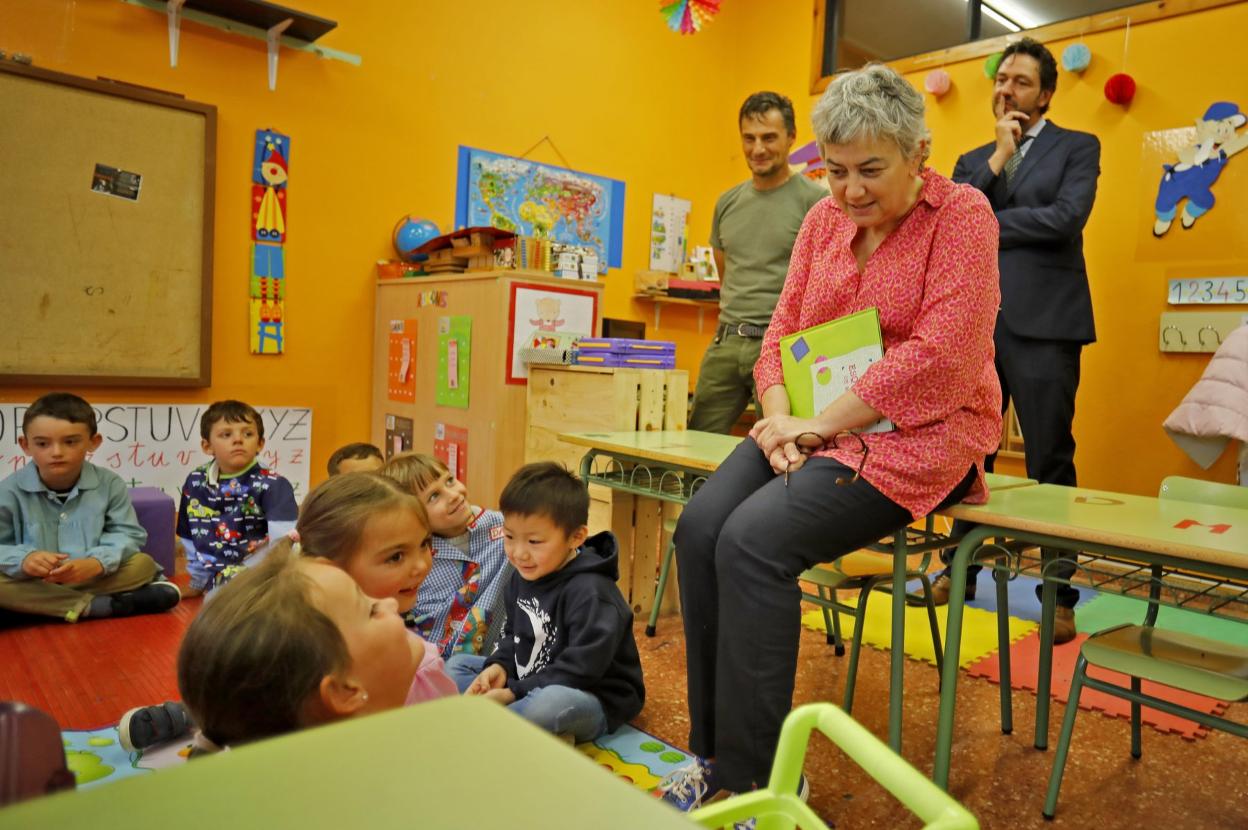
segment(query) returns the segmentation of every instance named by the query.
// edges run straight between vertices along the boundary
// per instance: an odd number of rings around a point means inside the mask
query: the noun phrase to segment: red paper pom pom
[[[1133,99],[1136,89],[1136,83],[1130,75],[1123,73],[1119,73],[1111,76],[1107,81],[1104,88],[1105,97],[1113,104],[1126,105]]]

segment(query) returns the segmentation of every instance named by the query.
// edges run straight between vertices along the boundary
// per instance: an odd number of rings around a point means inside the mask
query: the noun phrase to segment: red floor
[[[133,706],[178,699],[176,676],[176,653],[183,633],[197,612],[203,600],[187,600],[169,613],[127,618],[86,621],[77,624],[25,622],[0,631],[0,700],[19,700],[51,714],[64,729],[93,729],[116,722],[124,711]]]

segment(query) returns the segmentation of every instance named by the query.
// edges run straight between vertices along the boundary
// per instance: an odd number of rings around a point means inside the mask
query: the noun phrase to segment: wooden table
[[[580,475],[587,484],[594,483],[642,496],[683,504],[687,502],[706,479],[741,442],[739,437],[692,431],[656,431],[652,432],[619,432],[565,433],[558,436],[560,440],[588,448],[580,464]],[[893,555],[892,585],[904,586],[908,555],[926,553],[952,545],[956,539],[933,532],[932,519],[927,517],[925,530],[909,529],[872,548]],[[901,751],[902,695],[904,672],[904,650],[894,647],[890,656],[889,745],[896,753]],[[895,643],[904,642],[906,596],[904,590],[892,591],[892,635]],[[990,476],[989,488],[1013,489],[1035,484],[1034,480],[1009,476]],[[656,596],[647,633],[653,633],[660,601]],[[664,558],[660,584],[665,584],[670,552]]]
[[[1248,595],[1248,511],[1187,502],[1046,484],[1000,491],[985,505],[957,505],[941,513],[978,524],[960,540],[950,567],[951,585],[933,779],[939,786],[947,788],[953,731],[967,565],[985,540],[993,536],[1055,549],[1075,549],[1094,556],[1107,556],[1124,562],[1184,571],[1232,581],[1244,589],[1236,603]],[[1047,746],[1056,586],[1052,580],[1043,581],[1035,747],[1042,749]],[[1057,558],[1046,551],[1043,562],[1044,570]]]
[[[481,699],[454,697],[290,735],[89,790],[38,799],[0,810],[2,830],[87,827],[98,830],[169,827],[190,830],[297,828],[301,830],[360,828],[522,828],[591,827],[596,830],[694,827],[682,814],[624,782],[579,752],[498,705]]]

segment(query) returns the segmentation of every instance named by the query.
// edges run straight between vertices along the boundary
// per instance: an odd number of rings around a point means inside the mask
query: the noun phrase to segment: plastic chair
[[[0,807],[61,790],[75,788],[75,778],[67,766],[61,732],[55,720],[44,712],[19,702],[0,702]]]
[[[1131,755],[1138,760],[1142,754],[1141,706],[1149,707],[1248,739],[1248,726],[1143,694],[1141,684],[1146,680],[1230,703],[1248,700],[1248,648],[1202,637],[1155,628],[1159,609],[1161,566],[1154,566],[1147,613],[1142,625],[1122,624],[1093,634],[1082,644],[1057,747],[1043,810],[1044,818],[1053,819],[1082,690],[1084,685],[1131,702]],[[1158,497],[1243,509],[1248,508],[1248,488],[1175,476],[1164,479]],[[1130,676],[1130,688],[1087,676],[1089,664]]]
[[[796,794],[811,732],[817,729],[835,744],[872,778],[921,819],[929,830],[970,830],[980,825],[972,814],[839,708],[830,703],[806,704],[794,710],[785,719],[767,787],[704,806],[688,814],[691,820],[705,828],[722,828],[750,818],[757,818],[757,830],[827,830],[827,825]]]
[[[823,614],[828,643],[834,646],[838,656],[845,654],[839,616],[843,612],[855,618],[843,704],[846,713],[852,713],[863,626],[870,594],[875,590],[890,594],[893,589],[893,557],[907,555],[902,551],[886,554],[862,551],[849,554],[831,563],[814,567],[804,572],[798,579],[816,585],[817,594],[803,591],[802,598],[820,606]],[[943,671],[943,648],[927,570],[931,552],[908,556],[905,580],[918,579],[922,586],[922,601],[926,606],[933,643],[938,675]],[[856,606],[845,605],[836,598],[839,590],[855,590],[859,592]],[[899,635],[894,626],[893,641],[898,648],[905,631]],[[905,544],[903,540],[894,542],[895,546]]]
[[[841,636],[839,614],[849,614],[860,622],[855,626],[843,704],[846,712],[852,711],[858,663],[861,649],[862,625],[870,593],[875,590],[891,593],[894,579],[894,564],[899,557],[906,557],[904,581],[919,579],[923,589],[922,600],[907,596],[907,601],[921,601],[926,605],[939,676],[943,665],[943,649],[927,570],[933,550],[948,544],[948,538],[933,533],[934,517],[928,516],[922,530],[907,527],[898,529],[889,545],[892,549],[890,553],[857,552],[841,557],[833,562],[811,568],[800,575],[799,580],[816,585],[817,593],[802,591],[802,598],[820,606],[823,611],[829,644],[835,645],[837,656],[843,655],[845,650]],[[674,543],[669,543],[664,556],[649,623],[646,628],[646,635],[653,637],[674,550]],[[901,708],[890,707],[889,742],[895,751],[901,748]],[[904,639],[904,616],[895,605],[891,639],[900,644]],[[844,605],[837,598],[838,590],[859,590],[857,606]],[[890,692],[900,695],[900,675],[890,675]],[[675,523],[670,521],[664,525],[670,532]],[[910,553],[917,545],[919,552]]]

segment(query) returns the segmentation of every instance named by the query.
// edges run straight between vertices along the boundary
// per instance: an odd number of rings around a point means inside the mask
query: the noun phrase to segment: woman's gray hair
[[[812,124],[817,141],[822,145],[841,145],[861,138],[893,140],[905,159],[912,159],[921,153],[920,162],[925,162],[930,152],[930,134],[924,121],[925,103],[922,94],[893,69],[880,63],[871,63],[860,69],[838,75],[830,83],[812,112]]]

